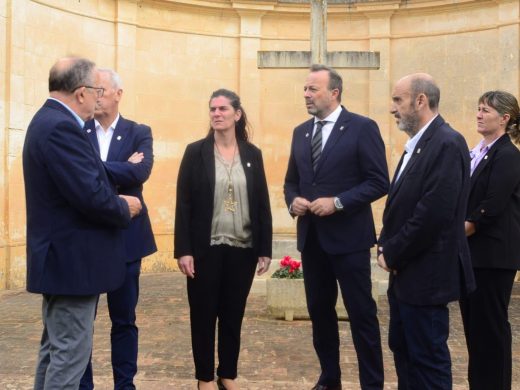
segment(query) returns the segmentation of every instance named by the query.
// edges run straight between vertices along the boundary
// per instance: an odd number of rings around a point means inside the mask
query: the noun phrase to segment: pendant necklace
[[[234,193],[234,189],[232,179],[232,170],[234,165],[236,152],[237,144],[235,143],[232,159],[229,169],[228,168],[224,158],[218,147],[217,143],[215,141],[215,146],[218,153],[224,162],[223,165],[225,169],[228,179],[227,191],[227,195],[223,202],[224,210],[233,213],[236,211],[236,207],[238,203],[235,199]]]

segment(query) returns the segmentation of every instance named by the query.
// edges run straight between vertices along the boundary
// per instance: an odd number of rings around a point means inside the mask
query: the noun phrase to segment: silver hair
[[[98,68],[98,71],[101,72],[107,73],[109,74],[112,86],[115,89],[122,89],[122,82],[121,78],[118,73],[113,70],[114,69],[104,68]]]

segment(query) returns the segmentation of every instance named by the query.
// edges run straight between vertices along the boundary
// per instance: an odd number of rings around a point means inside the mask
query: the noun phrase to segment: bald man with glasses
[[[29,292],[42,294],[42,313],[43,327],[34,386],[35,390],[77,389],[91,354],[94,316],[99,294],[116,289],[123,283],[125,272],[124,245],[122,231],[141,210],[141,201],[135,196],[117,195],[102,164],[83,131],[84,121],[92,118],[99,94],[103,94],[103,88],[93,87],[98,80],[95,64],[84,58],[68,57],[59,60],[50,70],[49,81],[50,96],[32,120],[28,128],[23,149],[23,163],[27,218],[27,288]]]

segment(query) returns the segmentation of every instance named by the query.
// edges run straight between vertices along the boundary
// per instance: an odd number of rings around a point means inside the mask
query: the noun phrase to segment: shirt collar
[[[64,107],[71,113],[78,123],[81,129],[83,129],[85,123],[78,114],[73,111],[68,105],[61,101],[57,99],[52,97],[48,97],[48,99],[55,101],[62,105]]]
[[[112,123],[107,130],[111,130],[114,131],[120,118],[120,114],[118,113],[115,119]],[[100,123],[95,119],[94,122],[96,130],[101,129],[103,129]]]
[[[314,122],[315,124],[320,121],[328,123],[332,123],[334,124],[338,119],[341,113],[342,109],[341,105],[338,105],[338,106],[330,115],[323,119],[320,119],[315,116],[314,118]]]
[[[486,140],[482,139],[471,151],[470,149],[470,155],[472,159],[485,151],[486,151],[490,150],[493,145],[497,142],[500,137],[499,137],[489,144],[485,146],[484,145],[484,141]]]
[[[405,146],[405,150],[406,152],[411,154],[414,150],[417,144],[422,136],[426,130],[437,116],[439,115],[437,113],[433,118],[422,127],[417,134],[408,140]]]

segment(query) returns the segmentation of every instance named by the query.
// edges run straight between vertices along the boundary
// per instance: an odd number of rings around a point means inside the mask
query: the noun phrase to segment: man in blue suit
[[[97,99],[103,95],[103,88],[98,86],[97,71],[93,62],[82,58],[68,57],[59,60],[50,70],[49,81],[50,97],[35,115],[28,128],[23,149],[23,163],[27,216],[27,291],[43,294],[42,312],[43,330],[34,386],[35,390],[77,389],[91,354],[94,316],[99,294],[119,287],[123,282],[125,272],[123,235],[121,228],[128,226],[131,218],[140,212],[141,204],[137,197],[117,195],[99,159],[83,131],[84,121],[92,118]]]
[[[394,355],[399,390],[448,389],[452,389],[451,362],[447,342],[449,334],[449,319],[448,302],[458,300],[465,292],[475,288],[467,240],[465,236],[464,224],[470,181],[468,148],[463,137],[449,126],[438,113],[440,91],[432,77],[427,74],[419,73],[407,76],[398,81],[393,90],[391,113],[395,116],[398,127],[410,137],[398,166],[391,185],[383,217],[383,228],[379,238],[378,264],[390,273],[388,296],[390,308],[389,346]]]
[[[94,119],[86,123],[85,130],[93,146],[99,154],[109,176],[116,186],[119,193],[139,197],[143,207],[139,216],[133,219],[128,229],[124,230],[124,237],[126,252],[126,275],[124,283],[118,289],[107,293],[107,299],[109,314],[112,322],[111,337],[111,351],[114,385],[114,389],[119,390],[135,389],[133,379],[137,371],[138,339],[138,331],[135,311],[139,294],[139,278],[142,258],[153,253],[157,250],[146,206],[143,197],[143,184],[150,176],[153,164],[153,141],[150,127],[123,118],[119,113],[119,105],[123,92],[121,79],[115,71],[108,69],[99,69],[99,85],[105,89],[104,95],[98,99]],[[93,389],[92,367],[90,362],[81,383],[80,389]]]
[[[353,340],[358,357],[360,385],[363,390],[383,390],[384,376],[380,333],[376,305],[371,293],[370,248],[377,242],[371,207],[371,203],[387,193],[389,183],[384,144],[377,125],[373,120],[350,112],[341,106],[342,82],[341,76],[334,69],[321,65],[312,65],[304,87],[304,97],[308,113],[315,116],[294,129],[290,156],[284,189],[286,202],[292,216],[298,216],[297,229],[297,246],[302,255],[305,288],[308,308],[313,328],[313,341],[321,366],[321,374],[313,390],[337,390],[342,388],[341,381],[338,322],[335,307],[339,284],[350,322]]]

